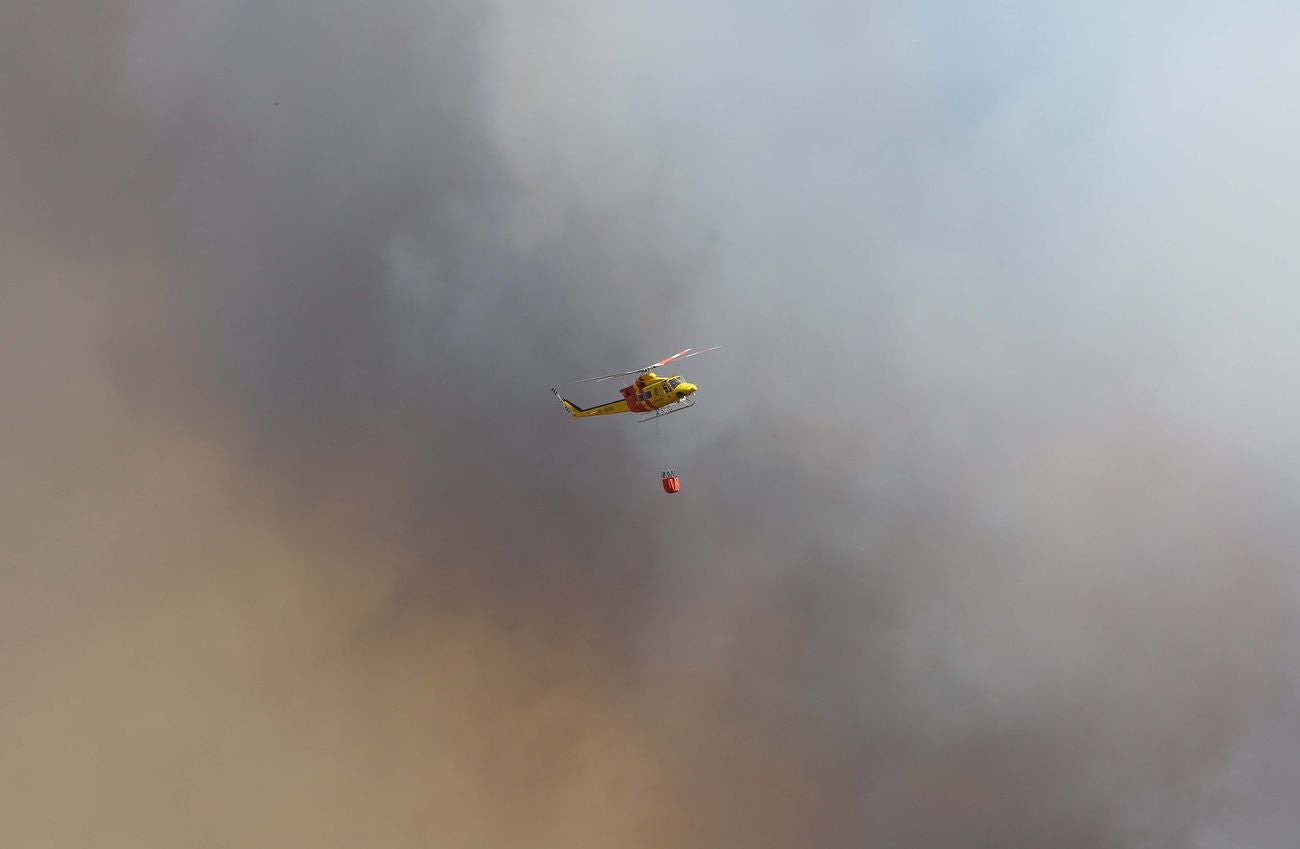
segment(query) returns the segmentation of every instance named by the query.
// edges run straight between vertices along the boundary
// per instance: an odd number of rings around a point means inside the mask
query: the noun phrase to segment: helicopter
[[[648,414],[638,420],[645,423],[694,406],[697,386],[684,380],[679,374],[661,377],[654,370],[679,360],[716,350],[721,346],[699,350],[688,348],[655,363],[634,370],[581,380],[574,383],[597,382],[633,375],[639,375],[630,385],[620,389],[622,398],[590,408],[584,408],[561,396],[555,388],[551,390],[562,403],[572,418],[581,418],[626,413]]]

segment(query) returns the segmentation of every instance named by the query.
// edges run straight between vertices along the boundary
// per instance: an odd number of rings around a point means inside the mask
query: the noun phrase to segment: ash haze
[[[1298,11],[1279,3],[662,3],[276,0],[50,1],[0,9],[0,741],[0,845],[20,847],[863,847],[1283,847],[1300,831],[1298,593],[1300,372]],[[664,458],[682,471],[683,493],[662,495],[653,432],[629,420],[569,422],[547,388],[710,343],[724,349],[684,364],[701,404],[663,424]]]

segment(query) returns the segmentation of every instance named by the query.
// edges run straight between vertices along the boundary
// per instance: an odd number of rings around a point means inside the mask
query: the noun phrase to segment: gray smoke
[[[587,2],[207,3],[18,6],[5,12],[0,59],[4,378],[0,670],[0,835],[13,845],[942,846],[1274,846],[1288,832],[1296,674],[1297,406],[1283,391],[1299,377],[1292,227],[1297,215],[1294,13],[1276,7],[902,4],[662,4],[645,11]],[[710,343],[725,347],[680,368],[702,387],[696,410],[653,425],[566,419],[548,387]],[[663,463],[682,471],[680,496],[657,489]]]

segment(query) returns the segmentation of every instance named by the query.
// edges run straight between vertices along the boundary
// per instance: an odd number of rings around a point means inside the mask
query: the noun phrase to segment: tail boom
[[[582,408],[560,395],[556,389],[552,388],[552,392],[562,403],[572,418],[580,418],[632,412],[625,398],[610,402],[591,408]]]

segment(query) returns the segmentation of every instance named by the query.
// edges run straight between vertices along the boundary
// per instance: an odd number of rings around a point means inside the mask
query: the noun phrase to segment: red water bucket
[[[680,491],[680,479],[673,470],[666,470],[662,472],[661,479],[665,493],[672,494]]]

